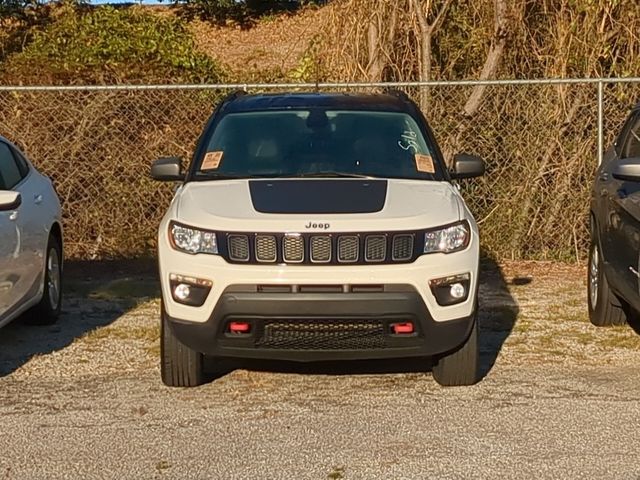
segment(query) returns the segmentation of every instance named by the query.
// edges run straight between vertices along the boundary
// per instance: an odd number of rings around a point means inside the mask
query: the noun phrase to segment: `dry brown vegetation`
[[[633,0],[620,1],[492,0],[473,1],[427,0],[375,1],[367,0],[344,0],[333,5],[314,69],[330,80],[393,81],[517,78],[576,78],[637,76],[640,71],[640,3]],[[595,85],[557,86],[508,87],[433,87],[407,90],[422,106],[440,139],[448,162],[455,152],[468,151],[484,155],[491,175],[468,190],[478,216],[485,221],[484,236],[487,247],[501,256],[517,258],[556,256],[580,258],[587,240],[588,192],[597,157],[596,143],[597,94]],[[607,85],[605,93],[606,141],[610,142],[629,108],[640,96],[639,86]]]
[[[302,10],[299,14],[265,17],[248,31],[234,26],[218,27],[195,20],[188,25],[197,49],[224,63],[228,81],[397,81],[501,78],[613,77],[638,75],[640,71],[640,3],[634,0],[517,0],[509,3],[504,0],[337,0],[322,8]],[[582,259],[588,238],[587,219],[589,190],[597,158],[597,88],[594,84],[478,87],[453,85],[405,89],[409,95],[421,103],[449,160],[458,151],[481,154],[489,164],[487,177],[464,185],[466,199],[480,222],[485,249],[502,258],[547,258]],[[0,132],[24,145],[38,166],[53,177],[64,202],[66,230],[70,256],[87,258],[133,256],[153,251],[156,226],[172,192],[151,182],[144,176],[152,159],[163,154],[189,156],[199,132],[222,92],[182,91],[60,92],[0,92]],[[604,89],[605,143],[610,142],[631,104],[640,97],[640,84],[607,84]],[[176,12],[165,8],[145,9],[156,16],[174,17]],[[36,81],[26,69],[22,77]]]
[[[238,25],[233,26],[215,26],[201,20],[190,21],[190,28],[200,50],[219,60],[229,71],[234,81],[260,82],[286,79],[291,71],[297,68],[303,56],[309,47],[309,43],[319,32],[329,11],[328,9],[306,8],[295,14],[281,14],[263,19],[250,29],[242,28]]]

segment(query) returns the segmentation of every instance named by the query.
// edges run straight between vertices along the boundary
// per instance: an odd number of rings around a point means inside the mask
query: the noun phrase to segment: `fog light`
[[[471,277],[469,273],[465,273],[441,278],[433,279],[429,282],[431,290],[439,306],[448,306],[457,304],[466,301],[469,295],[470,283]]]
[[[191,291],[190,286],[186,284],[182,283],[176,286],[174,290],[174,294],[176,298],[182,301],[184,301],[188,299],[190,295]]]
[[[450,286],[450,294],[453,298],[457,299],[461,299],[465,297],[466,295],[466,290],[464,286],[460,283],[456,283]]]
[[[213,285],[212,281],[193,277],[175,274],[170,274],[170,287],[173,300],[182,304],[198,307],[203,305]]]

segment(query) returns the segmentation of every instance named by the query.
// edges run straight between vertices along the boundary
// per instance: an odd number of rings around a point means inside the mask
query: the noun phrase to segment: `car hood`
[[[222,180],[186,183],[177,194],[175,205],[175,219],[180,222],[205,229],[231,231],[291,232],[320,231],[386,231],[430,228],[457,221],[461,218],[461,198],[455,188],[447,182],[407,180],[347,179],[263,179],[257,180]]]

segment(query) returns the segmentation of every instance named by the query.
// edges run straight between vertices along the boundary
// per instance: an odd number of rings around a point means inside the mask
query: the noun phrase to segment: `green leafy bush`
[[[144,83],[219,82],[223,77],[222,69],[211,58],[196,50],[194,41],[182,19],[153,15],[138,7],[116,8],[110,6],[92,7],[80,7],[67,4],[54,13],[52,21],[43,27],[34,27],[31,41],[22,52],[9,56],[2,70],[1,76],[4,83],[42,83],[59,84],[82,83]]]

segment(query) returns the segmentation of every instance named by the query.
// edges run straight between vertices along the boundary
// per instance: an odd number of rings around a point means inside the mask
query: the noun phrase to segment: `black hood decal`
[[[255,210],[262,213],[281,214],[335,214],[372,213],[381,211],[385,204],[387,189],[387,180],[352,180],[334,179],[320,180],[312,179],[288,179],[286,180],[249,180],[249,185],[252,202]]]

